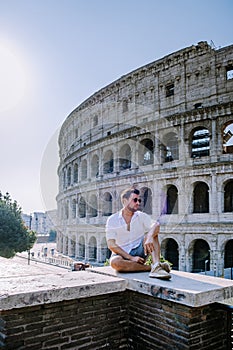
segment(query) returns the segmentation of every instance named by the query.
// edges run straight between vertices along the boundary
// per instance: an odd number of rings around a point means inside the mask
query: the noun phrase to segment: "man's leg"
[[[119,272],[135,272],[150,271],[151,269],[151,267],[150,266],[139,263],[132,261],[123,259],[121,256],[114,256],[114,257],[110,259],[110,264],[112,268]]]
[[[168,263],[160,263],[160,246],[158,238],[159,230],[159,226],[155,226],[155,228],[149,232],[148,233],[145,238],[144,243],[148,241],[149,240],[153,242],[154,249],[151,253],[152,259],[151,271],[148,277],[152,277],[164,279],[169,279],[171,278],[170,271],[170,267]]]

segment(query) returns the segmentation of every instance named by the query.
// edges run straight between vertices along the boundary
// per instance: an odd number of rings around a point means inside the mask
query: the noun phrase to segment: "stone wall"
[[[170,350],[197,350],[204,349],[227,350],[227,315],[225,311],[218,310],[212,305],[194,308],[130,291],[124,292],[73,300],[3,311],[0,312],[0,346],[7,350],[55,350],[74,349],[87,350],[108,349],[155,350],[159,349]]]
[[[221,277],[225,268],[232,266],[231,246],[233,242],[232,221],[233,170],[233,152],[225,143],[228,127],[233,127],[233,75],[229,73],[233,72],[233,45],[215,51],[207,42],[200,42],[137,69],[127,74],[96,92],[74,110],[66,119],[61,128],[59,138],[59,150],[60,162],[58,170],[59,177],[57,243],[59,252],[82,260],[103,263],[109,256],[105,234],[105,224],[108,216],[121,208],[120,195],[125,188],[133,186],[140,190],[142,199],[141,209],[161,222],[161,246],[163,256],[173,263],[173,267],[181,271],[200,272],[206,269]],[[202,249],[201,256],[196,257]]]

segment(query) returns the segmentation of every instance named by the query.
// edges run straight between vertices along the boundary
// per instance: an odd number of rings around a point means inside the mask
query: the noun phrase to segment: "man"
[[[159,229],[159,223],[157,222],[153,223],[149,215],[138,210],[141,200],[139,197],[139,190],[132,188],[124,190],[121,196],[121,200],[123,207],[120,211],[110,216],[107,221],[106,226],[106,235],[108,247],[112,251],[112,255],[110,259],[110,265],[116,270],[120,272],[129,272],[150,271],[149,277],[153,277],[163,279],[171,279],[169,263],[160,263],[160,247],[158,239]],[[147,256],[151,254],[152,258],[152,265],[150,266],[145,264]]]

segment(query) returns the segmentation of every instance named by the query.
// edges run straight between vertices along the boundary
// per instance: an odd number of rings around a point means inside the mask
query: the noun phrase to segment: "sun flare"
[[[0,112],[8,110],[16,106],[20,102],[23,97],[25,93],[26,85],[26,71],[22,62],[20,58],[20,55],[15,52],[7,47],[0,44]]]

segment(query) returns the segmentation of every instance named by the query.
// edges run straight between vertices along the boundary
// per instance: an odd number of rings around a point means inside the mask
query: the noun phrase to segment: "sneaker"
[[[160,263],[160,265],[165,271],[169,273],[171,271],[171,267],[170,267],[169,263],[165,262],[161,262],[163,263]]]
[[[170,273],[169,273],[166,271],[165,270],[161,265],[161,263],[159,264],[155,267],[152,266],[151,272],[149,273],[149,277],[154,278],[166,279],[170,279],[171,277]]]

